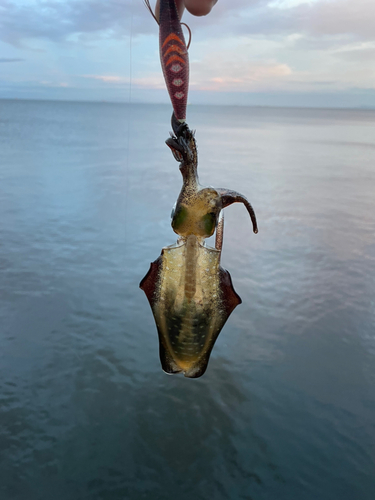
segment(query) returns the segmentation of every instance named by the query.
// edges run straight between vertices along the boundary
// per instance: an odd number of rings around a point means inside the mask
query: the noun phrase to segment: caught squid
[[[183,182],[182,188],[172,214],[172,228],[179,237],[176,244],[163,248],[160,257],[151,264],[150,270],[140,283],[140,288],[144,291],[151,306],[159,335],[160,357],[163,370],[170,374],[183,372],[186,377],[196,378],[201,376],[206,370],[212,348],[227,319],[241,300],[233,287],[230,274],[220,266],[220,261],[223,239],[223,208],[237,202],[243,203],[251,218],[254,233],[258,232],[256,218],[253,208],[244,196],[232,190],[200,186],[197,169],[197,150],[194,134],[185,123],[181,124],[173,113],[172,118],[172,126],[174,133],[166,142],[180,166]],[[205,245],[205,239],[213,235],[216,229],[215,249]]]

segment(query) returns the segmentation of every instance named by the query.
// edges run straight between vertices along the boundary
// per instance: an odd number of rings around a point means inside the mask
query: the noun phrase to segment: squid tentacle
[[[224,208],[236,202],[243,203],[249,214],[252,222],[254,235],[258,233],[258,230],[256,216],[253,208],[247,198],[239,193],[235,191],[230,190],[221,188],[215,190],[221,195],[223,208]]]

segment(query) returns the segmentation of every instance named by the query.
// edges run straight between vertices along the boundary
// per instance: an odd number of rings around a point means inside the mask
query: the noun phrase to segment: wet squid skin
[[[242,301],[234,290],[229,273],[219,266],[220,251],[202,246],[195,235],[190,235],[186,241],[163,249],[161,255],[151,266],[150,270],[140,285],[147,295],[153,312],[159,335],[160,355],[163,370],[168,373],[177,373],[183,371],[186,377],[200,377],[205,371],[214,343],[230,313]]]
[[[232,311],[241,301],[232,284],[230,274],[220,266],[220,261],[223,233],[223,224],[222,209],[233,203],[242,202],[248,211],[252,221],[254,234],[258,232],[255,214],[248,200],[237,192],[225,189],[203,188],[199,185],[197,170],[197,153],[194,135],[186,124],[180,125],[173,115],[172,124],[175,135],[166,141],[176,160],[180,161],[180,169],[183,179],[183,185],[172,215],[172,228],[179,236],[177,243],[163,249],[159,258],[152,263],[149,271],[140,284],[150,303],[158,330],[162,369],[169,374],[183,372],[185,376],[193,378],[200,377],[206,370],[212,348],[221,330]],[[207,247],[204,240],[214,234],[216,228],[215,248]]]

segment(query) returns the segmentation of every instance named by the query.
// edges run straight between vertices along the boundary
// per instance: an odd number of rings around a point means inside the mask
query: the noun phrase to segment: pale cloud
[[[197,43],[191,51],[190,62],[190,80],[192,89],[199,90],[245,92],[272,89],[282,85],[294,72],[291,64],[285,61],[282,54],[276,55],[281,44],[274,41],[250,39],[235,37],[223,37],[220,41],[209,47],[202,42]]]
[[[370,43],[366,42],[368,43],[363,43],[347,45],[342,46],[336,49],[333,53],[336,57],[343,59],[349,62],[356,63],[371,63],[368,69],[372,69],[375,65],[375,43]]]
[[[20,58],[0,58],[0,63],[7,63],[20,62],[25,60],[21,58]]]
[[[287,9],[295,7],[299,5],[308,4],[312,4],[320,0],[274,0],[269,3],[269,6],[273,8],[283,9]]]
[[[154,74],[150,74],[144,77],[138,78],[134,78],[131,83],[136,87],[147,89],[158,89],[164,90],[165,88],[165,82],[161,72],[160,70],[159,73]]]
[[[59,82],[47,81],[43,80],[38,83],[42,84],[44,86],[56,88],[65,88],[69,87],[69,84],[66,82]]]
[[[195,63],[192,67],[193,73],[197,75],[192,80],[192,88],[196,90],[225,91],[231,91],[238,92],[260,90],[270,89],[280,85],[281,81],[292,74],[291,68],[286,64],[268,63],[261,64],[256,62],[248,62],[245,66],[240,63],[231,62],[230,67],[223,68],[218,64],[215,71],[214,65],[208,65],[206,60],[201,63]]]
[[[375,25],[374,21],[375,15],[375,2],[372,0],[336,0],[332,1],[322,0],[313,5],[307,6],[300,6],[296,11],[296,19],[303,25],[305,30],[316,35],[333,35],[346,34],[361,39],[375,39]],[[306,21],[302,21],[306,15]]]
[[[348,62],[355,63],[368,63],[374,65],[375,63],[375,48],[363,48],[365,49],[360,49],[344,51],[337,52],[337,57],[344,59]]]
[[[49,0],[38,0],[21,2],[13,0],[1,0],[0,39],[16,46],[22,45],[22,41],[32,38],[42,38],[57,41],[66,40],[70,35],[82,33],[93,34],[100,38],[103,32],[111,33],[110,37],[117,38],[127,36],[131,32],[135,34],[149,32],[155,23],[147,13],[142,1],[130,0],[67,0],[63,1]]]
[[[103,82],[112,84],[125,83],[129,83],[129,78],[126,78],[114,75],[82,75],[83,78],[93,79],[95,80],[99,80]]]
[[[248,93],[267,92],[332,92],[347,89],[375,89],[375,0],[219,0],[209,16],[198,18],[185,14],[184,19],[192,29],[193,37],[190,51],[190,86],[193,91]],[[16,63],[3,65],[2,78],[8,82],[43,81],[56,88],[85,89],[119,93],[130,85],[143,91],[164,91],[165,87],[158,56],[158,27],[140,0],[0,0],[0,63]]]
[[[360,39],[375,39],[375,2],[371,0],[317,0],[313,2],[305,2],[280,9],[279,6],[270,4],[259,12],[257,16],[252,16],[251,11],[247,10],[240,27],[241,33],[261,33],[266,34],[301,33],[313,36],[338,35]]]
[[[375,0],[230,0],[232,1],[219,0],[209,16],[198,18],[185,14],[184,19],[193,27],[194,35],[199,38],[239,33],[268,35],[273,34],[302,33],[315,36],[326,35],[339,35],[352,36],[361,39],[375,39]],[[157,25],[147,11],[141,0],[67,0],[63,1],[51,0],[30,0],[22,2],[13,0],[1,0],[0,39],[16,45],[23,40],[38,37],[58,41],[64,40],[73,35],[82,34],[92,34],[98,38],[102,36],[116,38],[132,35],[151,33],[157,33]]]

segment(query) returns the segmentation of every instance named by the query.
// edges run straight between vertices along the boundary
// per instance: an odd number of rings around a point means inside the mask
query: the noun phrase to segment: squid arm
[[[220,194],[223,208],[227,207],[234,203],[243,203],[250,216],[252,222],[254,235],[258,233],[257,223],[255,214],[254,210],[252,206],[246,197],[235,191],[221,188],[216,188],[216,191]]]

